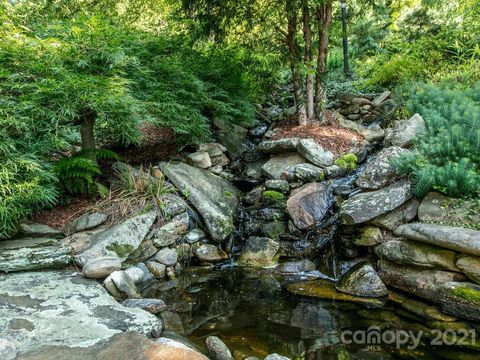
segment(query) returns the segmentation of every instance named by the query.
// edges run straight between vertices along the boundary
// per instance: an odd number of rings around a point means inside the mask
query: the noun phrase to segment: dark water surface
[[[464,329],[471,331],[471,325],[460,321],[450,323],[429,321],[405,310],[393,302],[387,302],[383,307],[371,308],[358,304],[325,299],[306,299],[293,296],[286,291],[284,285],[290,280],[274,275],[271,271],[228,266],[219,269],[189,268],[177,279],[155,283],[144,292],[144,297],[155,297],[163,299],[172,311],[176,326],[191,341],[203,349],[206,337],[213,335],[220,337],[227,345],[236,359],[243,359],[248,356],[258,356],[261,360],[267,354],[275,352],[296,359],[458,359],[463,360],[480,359],[480,352],[471,351],[465,346],[442,346],[442,339],[431,344],[437,334],[431,330],[438,327],[441,336],[446,329],[454,329],[457,342],[461,339]],[[404,336],[409,330],[414,337],[422,333],[420,344],[416,347],[413,339],[406,340]],[[375,345],[375,335],[381,333],[385,338]],[[453,336],[451,332],[444,337],[447,342]],[[349,343],[355,335],[359,344]],[[393,335],[395,342],[391,343]]]

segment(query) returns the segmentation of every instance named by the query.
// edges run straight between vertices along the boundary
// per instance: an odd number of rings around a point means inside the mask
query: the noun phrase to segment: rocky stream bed
[[[23,222],[12,239],[0,242],[0,359],[243,359],[478,359],[480,352],[476,337],[480,322],[480,242],[478,204],[448,198],[437,192],[420,199],[414,198],[409,180],[396,175],[391,159],[408,152],[413,140],[425,129],[425,122],[418,114],[385,130],[379,116],[388,99],[388,93],[375,98],[350,98],[338,103],[337,125],[356,132],[364,139],[342,154],[334,154],[310,138],[276,138],[271,124],[279,114],[271,109],[261,125],[251,129],[228,129],[217,123],[217,143],[201,144],[195,151],[183,154],[183,159],[158,164],[150,176],[164,178],[175,191],[165,194],[161,208],[146,208],[134,216],[111,224],[107,214],[93,211],[71,221],[61,230],[38,224]]]

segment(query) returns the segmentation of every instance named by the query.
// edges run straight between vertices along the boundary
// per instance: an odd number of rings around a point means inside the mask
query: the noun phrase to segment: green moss
[[[225,191],[224,194],[224,196],[228,198],[232,198],[234,196],[232,192],[228,191]]]
[[[274,221],[269,223],[265,224],[264,229],[265,236],[275,240],[279,238],[279,236],[285,233],[286,232],[286,228],[287,226],[285,222],[281,221]]]
[[[358,160],[356,155],[351,153],[348,153],[335,160],[335,165],[339,166],[347,172],[350,172],[356,169]]]
[[[458,298],[460,298],[476,304],[480,305],[480,291],[478,291],[469,287],[463,286],[465,287],[458,287],[452,290],[452,295]]]
[[[135,250],[133,246],[129,244],[127,244],[123,245],[116,242],[112,244],[111,244],[106,247],[107,250],[114,252],[121,258],[123,258],[127,256],[133,252]]]
[[[263,194],[264,198],[270,201],[279,201],[284,199],[284,195],[281,193],[277,191],[271,190],[267,190],[263,192]]]

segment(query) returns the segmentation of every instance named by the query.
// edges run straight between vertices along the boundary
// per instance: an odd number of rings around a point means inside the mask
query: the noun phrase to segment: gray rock
[[[182,214],[188,210],[188,206],[184,200],[178,196],[172,193],[169,193],[163,196],[163,212],[166,219],[171,219],[178,215]]]
[[[152,330],[161,331],[161,323],[157,317],[140,309],[127,308],[121,305],[105,291],[97,281],[72,276],[71,272],[61,271],[49,271],[47,272],[26,272],[14,274],[0,275],[0,296],[2,300],[0,304],[0,333],[5,337],[14,339],[17,350],[20,354],[47,346],[89,347],[108,339],[114,335],[124,331],[135,331],[146,334]]]
[[[144,310],[152,314],[156,314],[163,311],[167,308],[163,300],[159,299],[149,299],[146,298],[142,299],[127,299],[122,302],[122,305],[129,308],[139,308]]]
[[[206,340],[206,346],[209,354],[212,360],[233,360],[233,356],[228,348],[218,337],[214,336],[209,336]]]
[[[199,167],[203,169],[206,169],[212,166],[212,163],[209,154],[206,152],[200,151],[187,155],[187,157],[192,164],[193,165]]]
[[[405,121],[398,121],[396,122],[390,139],[389,139],[394,146],[405,147],[411,146],[414,141],[426,133],[427,129],[426,124],[423,118],[418,114],[415,114],[409,119]]]
[[[265,357],[264,360],[290,360],[290,358],[284,356],[278,355],[280,354],[272,353],[274,354],[270,354]]]
[[[324,217],[329,209],[329,206],[327,192],[327,188],[324,184],[318,183],[309,183],[294,191],[289,198],[287,202],[287,210],[295,225],[299,229],[304,230],[312,227],[321,221]]]
[[[368,128],[354,121],[348,120],[340,116],[338,120],[340,126],[344,127],[344,128],[352,130],[358,133],[364,137],[366,141],[372,143],[376,143],[383,140],[385,136],[385,131],[380,128]]]
[[[185,331],[184,326],[182,320],[179,315],[175,312],[169,311],[164,311],[161,315],[164,325],[165,332],[166,331],[172,331],[181,335],[185,335]]]
[[[16,359],[17,355],[16,349],[13,343],[9,341],[6,339],[0,339],[0,359],[5,360],[12,360]]]
[[[363,262],[364,263],[358,263],[342,276],[342,278],[336,287],[340,291],[354,296],[367,297],[382,297],[388,295],[388,290],[374,269],[371,264]]]
[[[63,239],[62,238],[62,243],[67,246],[72,247],[74,255],[80,253],[85,250],[89,248],[92,244],[92,240],[95,234],[99,233],[104,230],[94,230],[92,231],[88,231],[74,234]]]
[[[332,153],[323,149],[321,146],[312,139],[301,139],[297,146],[297,151],[307,159],[307,160],[315,165],[322,167],[326,167],[333,164],[334,157]]]
[[[480,286],[476,284],[464,282],[451,282],[443,284],[441,295],[439,298],[439,302],[444,313],[474,321],[480,321]]]
[[[176,250],[177,249],[164,248],[158,252],[155,258],[158,262],[167,266],[172,266],[176,264],[178,258],[178,254]]]
[[[316,270],[316,265],[311,261],[307,259],[302,260],[286,262],[278,265],[275,271],[276,274],[285,275],[290,275],[297,274],[309,271],[313,271]]]
[[[386,186],[394,179],[396,173],[395,168],[391,163],[392,159],[397,158],[410,151],[397,147],[391,147],[382,150],[371,160],[369,161],[367,165],[361,173],[355,183],[361,188],[373,190],[377,190]]]
[[[112,273],[108,277],[113,283],[119,292],[123,294],[126,298],[141,298],[141,297],[135,284],[128,274],[124,271],[116,271]]]
[[[105,256],[101,257],[88,260],[83,267],[82,273],[88,278],[99,279],[105,278],[115,271],[121,270],[121,260],[116,256]]]
[[[325,170],[321,168],[311,164],[307,163],[303,163],[295,166],[293,171],[296,179],[305,182],[309,182],[322,181],[325,177]]]
[[[125,262],[127,264],[132,264],[144,261],[152,257],[158,252],[158,248],[154,245],[153,240],[148,238],[148,235],[142,242],[136,250],[130,254]]]
[[[459,273],[428,269],[413,266],[401,265],[382,259],[379,263],[379,276],[386,285],[406,292],[425,299],[438,303],[443,296],[442,291],[442,285],[452,281],[461,281],[466,278]]]
[[[404,204],[397,208],[385,214],[375,218],[370,221],[371,224],[393,231],[396,228],[401,225],[409,222],[416,218],[420,202],[416,199],[411,199]]]
[[[375,248],[375,253],[381,258],[385,258],[396,263],[419,266],[419,267],[437,269],[460,272],[459,268],[455,265],[456,261],[456,253],[451,251],[424,244],[421,244],[410,241],[396,240],[387,241],[379,245]]]
[[[9,240],[0,242],[0,271],[9,272],[44,269],[61,268],[65,267],[72,262],[72,248],[61,243],[63,242],[53,239],[45,238],[27,239]]]
[[[148,269],[155,278],[162,278],[165,276],[166,270],[166,266],[155,261],[148,261],[146,264],[146,265]]]
[[[43,224],[31,223],[20,223],[19,228],[19,232],[23,237],[34,238],[40,238],[44,237],[51,238],[58,238],[63,236],[62,231],[53,228]]]
[[[223,260],[228,259],[228,254],[227,254],[216,246],[214,245],[209,244],[205,244],[200,246],[195,250],[195,255],[200,261],[205,262],[218,262]]]
[[[223,172],[223,167],[219,165],[215,165],[217,166],[213,166],[208,170],[211,172],[216,175],[221,175]]]
[[[265,183],[265,188],[269,190],[273,190],[285,193],[286,192],[288,192],[290,187],[288,181],[284,180],[267,180]]]
[[[94,228],[102,224],[106,221],[108,217],[106,214],[98,213],[92,213],[90,214],[86,214],[66,224],[67,225],[63,228],[63,232],[68,235],[69,235],[90,229]]]
[[[182,242],[186,242],[190,244],[193,244],[206,238],[207,235],[206,235],[204,231],[199,228],[195,228],[189,232],[182,238]]]
[[[305,163],[305,158],[297,153],[282,153],[284,154],[273,155],[262,167],[262,169],[267,176],[271,179],[281,179],[282,174],[287,171],[294,168],[297,164]]]
[[[274,267],[278,260],[274,257],[279,249],[279,243],[271,239],[262,237],[251,237],[248,238],[244,247],[238,260],[238,264],[242,266],[259,267],[263,268],[268,267]]]
[[[144,270],[141,269],[135,266],[128,267],[130,268],[125,269],[125,273],[131,278],[135,285],[137,285],[141,283],[143,281],[145,274]]]
[[[379,106],[386,100],[391,96],[391,92],[387,90],[380,94],[372,100],[372,106],[377,107]]]
[[[284,139],[265,141],[262,142],[258,145],[257,150],[264,153],[274,154],[290,152],[294,152],[297,150],[297,146],[300,140],[301,139],[295,138],[286,138]]]
[[[480,284],[480,258],[461,255],[459,255],[456,262],[456,265],[467,277],[475,282]]]
[[[480,231],[463,228],[454,227],[431,224],[415,223],[403,225],[394,230],[394,234],[398,236],[448,249],[472,255],[480,255]]]
[[[224,154],[217,156],[211,158],[211,160],[212,166],[217,167],[222,167],[227,166],[230,162],[230,161],[226,155]]]
[[[161,167],[165,174],[175,185],[179,189],[188,195],[188,200],[202,216],[206,226],[213,240],[220,242],[225,241],[235,228],[233,219],[236,214],[238,202],[237,194],[238,190],[228,182],[219,177],[212,174],[210,172],[195,168],[183,163],[161,163]]]
[[[227,148],[221,144],[219,143],[203,143],[198,146],[198,151],[202,152],[206,152],[208,153],[210,157],[215,157],[223,155],[227,150]]]
[[[246,140],[248,134],[248,130],[240,126],[228,121],[224,120],[219,117],[215,117],[213,122],[214,128],[214,135],[217,141],[222,144],[227,148],[229,153],[234,157],[238,157],[239,156],[249,149],[248,143]]]
[[[412,198],[411,185],[407,182],[398,182],[386,188],[372,192],[358,194],[351,197],[341,204],[340,214],[343,223],[348,225],[363,223],[393,210],[405,203],[407,201]]]
[[[480,222],[480,214],[478,202],[474,200],[450,198],[442,194],[435,192],[431,192],[423,199],[418,210],[418,217],[421,222],[431,222],[446,225],[468,227],[476,227]]]
[[[360,237],[356,239],[355,240],[355,245],[360,246],[374,246],[379,244],[382,243],[384,237],[380,229],[376,227],[368,226],[369,227],[364,227],[360,229],[361,233]]]
[[[153,244],[157,247],[163,247],[168,246],[174,244],[178,240],[182,238],[182,236],[188,232],[190,219],[187,212],[184,212],[178,215],[177,215],[170,221],[157,230],[153,238]]]
[[[104,256],[118,256],[122,262],[126,260],[131,253],[139,247],[157,217],[156,212],[152,211],[145,214],[139,215],[126,220],[119,224],[107,230],[95,235],[92,240],[92,246],[83,252],[75,256],[75,261],[79,264],[83,266],[88,260]]]
[[[339,178],[345,176],[346,172],[345,169],[340,166],[336,165],[332,165],[325,168],[325,178],[330,179]]]
[[[401,308],[402,308],[414,314],[422,317],[429,320],[434,321],[451,322],[455,322],[457,319],[441,312],[441,310],[435,306],[428,305],[422,302],[415,300],[409,299],[405,299],[401,304]]]

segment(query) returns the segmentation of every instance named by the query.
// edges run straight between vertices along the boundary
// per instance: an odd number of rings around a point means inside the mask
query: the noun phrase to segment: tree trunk
[[[96,114],[92,111],[86,111],[80,118],[80,125],[81,145],[82,151],[86,157],[96,162],[96,156],[95,149],[96,151],[94,132],[94,127],[96,119]]]
[[[307,120],[311,121],[315,118],[314,103],[314,70],[312,66],[313,55],[312,52],[312,33],[310,11],[308,4],[308,0],[302,0],[303,20],[303,33],[305,45],[305,51],[304,60],[307,72],[306,77],[306,112]]]
[[[348,44],[347,22],[346,0],[341,0],[342,21],[343,43],[343,53],[344,69],[344,73],[345,77],[349,77],[350,75],[349,63]]]
[[[324,119],[324,113],[326,106],[326,86],[327,66],[327,62],[329,38],[329,31],[332,21],[332,0],[326,0],[323,5],[318,5],[316,13],[318,25],[318,47],[316,89],[316,108],[317,116],[322,122]]]

